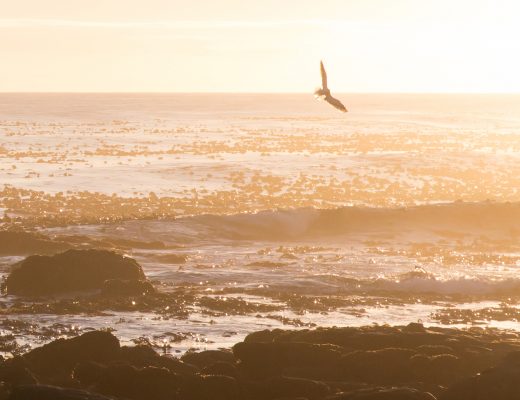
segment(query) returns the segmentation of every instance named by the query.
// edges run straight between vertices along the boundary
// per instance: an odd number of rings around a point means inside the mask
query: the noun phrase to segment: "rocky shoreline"
[[[113,334],[103,331],[92,331],[70,339],[59,339],[21,355],[0,361],[0,399],[17,400],[73,399],[92,400],[110,399],[157,400],[233,399],[368,400],[439,400],[516,399],[520,394],[520,343],[517,334],[481,329],[464,330],[426,327],[420,324],[412,323],[400,327],[381,326],[326,328],[306,330],[266,330],[252,333],[232,348],[185,353],[180,359],[168,354],[160,354],[148,345],[122,346]]]
[[[109,330],[53,332],[54,337],[61,337],[37,348],[18,347],[3,330],[0,334],[0,346],[9,357],[0,357],[0,400],[149,400],[283,400],[505,400],[520,398],[520,333],[506,330],[479,328],[461,329],[423,326],[420,322],[400,326],[376,325],[357,327],[320,327],[299,330],[269,329],[251,333],[231,348],[184,353],[180,358],[175,357],[175,343],[160,354],[157,347],[148,343],[126,346]],[[164,315],[181,315],[186,312],[186,304],[198,302],[213,313],[270,312],[272,305],[228,298],[219,302],[218,298],[204,296],[196,299],[192,293],[160,290],[147,279],[141,266],[134,260],[111,251],[75,248],[51,255],[32,255],[13,265],[3,283],[3,291],[19,299],[9,306],[1,305],[2,324],[17,325],[21,334],[28,328],[20,321],[10,320],[5,316],[21,314],[70,314],[102,312],[106,310],[163,310]],[[170,334],[182,336],[173,325]]]

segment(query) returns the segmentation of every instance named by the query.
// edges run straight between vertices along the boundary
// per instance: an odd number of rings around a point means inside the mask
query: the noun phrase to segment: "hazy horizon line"
[[[282,92],[260,91],[0,91],[0,95],[13,94],[98,94],[138,94],[161,95],[180,95],[184,94],[189,95],[194,94],[217,95],[280,95],[303,94],[314,95],[309,91],[295,91]],[[336,91],[335,94],[348,95],[438,95],[520,95],[520,92],[468,92],[446,91],[376,91],[348,92]]]

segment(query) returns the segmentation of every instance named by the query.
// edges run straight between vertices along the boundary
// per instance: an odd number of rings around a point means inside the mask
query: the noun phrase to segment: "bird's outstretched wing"
[[[337,99],[331,96],[327,96],[325,99],[325,101],[326,101],[334,107],[342,112],[346,112],[348,111],[344,105]]]
[[[322,89],[326,90],[328,88],[327,85],[327,75],[322,61],[320,61],[320,67],[322,82]]]

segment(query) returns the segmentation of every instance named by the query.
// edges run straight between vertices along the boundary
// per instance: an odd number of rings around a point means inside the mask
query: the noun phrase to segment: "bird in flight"
[[[348,111],[344,105],[337,99],[331,96],[331,94],[327,84],[327,75],[322,61],[320,61],[320,67],[322,82],[322,87],[318,89],[314,92],[315,97],[318,99],[324,100],[343,113]]]

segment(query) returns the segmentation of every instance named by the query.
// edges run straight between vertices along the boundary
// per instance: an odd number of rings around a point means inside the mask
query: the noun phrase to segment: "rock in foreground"
[[[508,400],[520,398],[520,366],[519,335],[512,332],[481,329],[462,330],[439,328],[426,328],[418,324],[396,327],[383,326],[332,328],[292,331],[277,330],[256,332],[234,346],[233,351],[215,350],[198,353],[187,352],[180,360],[168,355],[160,355],[148,346],[121,347],[117,338],[110,333],[97,331],[87,333],[72,339],[60,339],[15,358],[0,362],[0,399],[20,400],[25,399],[95,400],[114,399],[149,400],[361,400]]]

